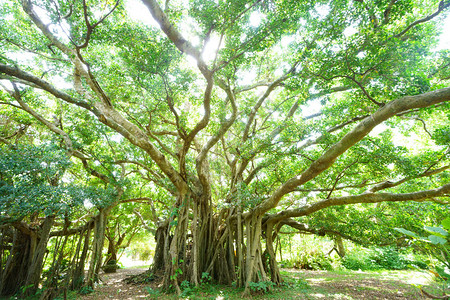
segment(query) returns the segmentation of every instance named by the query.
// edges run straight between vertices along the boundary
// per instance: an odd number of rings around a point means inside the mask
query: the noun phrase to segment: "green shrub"
[[[354,251],[350,252],[346,255],[342,261],[343,266],[348,269],[353,270],[372,270],[379,269],[379,267],[374,260],[372,260],[371,256],[368,249],[367,250],[359,249],[359,251]]]
[[[330,270],[339,269],[341,265],[340,259],[331,256],[325,255],[322,251],[316,250],[311,250],[309,251],[304,251],[298,252],[297,256],[290,260],[284,261],[281,264],[285,267],[293,267],[301,269],[316,270]]]
[[[394,270],[399,270],[406,269],[412,265],[422,268],[426,268],[426,264],[417,259],[415,255],[411,253],[408,255],[404,253],[400,250],[393,247],[372,248],[370,249],[359,247],[357,247],[349,252],[347,256],[343,259],[342,263],[345,268],[353,270],[377,270],[381,269]]]
[[[374,248],[372,252],[371,258],[379,268],[393,270],[399,270],[407,268],[408,263],[400,254],[398,250],[392,247],[386,247],[382,248]]]
[[[91,293],[94,292],[93,288],[89,286],[83,286],[79,291],[78,293],[82,295],[86,295]]]
[[[181,291],[182,291],[180,296],[182,297],[186,297],[192,295],[195,290],[195,287],[192,287],[189,281],[187,280],[185,280],[181,282],[180,287]]]
[[[161,292],[159,290],[153,289],[150,287],[145,287],[145,289],[151,298],[155,297],[157,298],[161,296]]]
[[[260,293],[264,294],[270,291],[270,289],[274,287],[275,283],[274,283],[270,281],[261,281],[259,282],[250,282],[249,285],[250,290],[255,293]]]

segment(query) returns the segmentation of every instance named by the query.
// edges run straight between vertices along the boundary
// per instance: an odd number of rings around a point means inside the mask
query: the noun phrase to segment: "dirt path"
[[[78,299],[88,300],[113,299],[129,300],[134,299],[146,299],[149,294],[144,287],[149,285],[138,285],[128,284],[122,281],[128,276],[135,275],[145,272],[148,269],[134,268],[131,269],[118,269],[116,273],[110,273],[108,274],[104,273],[100,274],[101,282],[96,288],[94,292],[90,294],[81,296],[80,295]]]

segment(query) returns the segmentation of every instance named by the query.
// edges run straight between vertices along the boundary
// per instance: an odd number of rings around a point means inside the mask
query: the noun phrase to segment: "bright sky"
[[[444,22],[443,28],[440,40],[440,42],[436,50],[449,49],[450,49],[450,14],[448,14]]]
[[[145,24],[150,26],[159,27],[158,23],[153,19],[150,13],[145,5],[139,0],[126,0],[126,8],[130,15],[134,20],[139,21]],[[436,51],[444,49],[450,49],[450,14],[448,14],[444,22],[443,28],[439,45],[437,46]],[[216,49],[218,42],[218,37],[212,37],[209,45],[207,45],[204,54],[204,59],[208,61],[209,60],[213,59]],[[253,12],[250,17],[250,26],[255,27],[259,25],[262,20],[264,16],[261,13]],[[199,42],[201,41],[193,40],[193,43]],[[348,29],[351,31],[351,28]]]

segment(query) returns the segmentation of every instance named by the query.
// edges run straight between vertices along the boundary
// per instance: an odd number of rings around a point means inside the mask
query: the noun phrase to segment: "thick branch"
[[[133,212],[139,219],[140,220],[143,227],[147,230],[153,234],[157,233],[155,229],[151,227],[146,224],[144,219],[138,210],[134,209]]]
[[[98,178],[104,182],[106,183],[110,183],[110,179],[105,175],[99,172],[92,168],[88,165],[87,160],[82,160],[83,167],[84,167],[87,172],[93,176]]]
[[[67,94],[57,89],[52,85],[46,81],[42,79],[24,71],[20,69],[3,64],[0,63],[0,74],[4,74],[22,80],[21,82],[28,85],[32,87],[37,87],[48,92],[56,97],[61,99],[69,103],[74,104],[81,107],[94,112],[94,108],[84,101],[78,100]]]
[[[384,189],[392,188],[412,179],[425,177],[429,177],[436,174],[440,173],[446,170],[450,169],[450,165],[449,165],[433,170],[428,170],[424,172],[417,176],[411,177],[406,177],[400,180],[394,182],[390,181],[389,180],[381,183],[374,186],[369,189],[369,192],[373,193]]]
[[[306,224],[296,221],[293,219],[289,218],[280,222],[280,225],[286,225],[296,229],[300,231],[300,233],[306,233],[313,234],[321,236],[323,236],[327,234],[330,235],[336,235],[341,236],[341,237],[354,242],[358,244],[363,244],[362,242],[355,238],[355,237],[344,234],[334,230],[326,229],[323,228],[319,229],[310,227]]]
[[[146,151],[162,171],[180,191],[187,190],[187,186],[185,182],[170,164],[162,153],[149,141],[147,136],[134,124],[130,122],[114,109],[110,106],[100,102],[90,105],[86,102],[77,100],[65,93],[60,91],[47,82],[35,76],[18,69],[0,63],[0,72],[14,77],[19,78],[36,85],[58,98],[67,102],[81,107],[94,113],[100,121],[124,136],[133,144]]]
[[[397,0],[391,0],[383,14],[384,18],[383,23],[384,25],[388,23],[390,19],[390,14],[393,6]]]
[[[417,192],[400,194],[388,193],[366,193],[357,195],[331,198],[317,202],[305,205],[299,208],[286,210],[276,214],[269,215],[269,221],[280,221],[288,218],[295,217],[305,216],[328,207],[361,203],[397,202],[410,201],[415,201],[419,202],[433,199],[435,197],[449,197],[450,191],[450,184],[446,184],[436,189]]]
[[[279,78],[269,85],[264,94],[259,98],[257,102],[252,109],[252,110],[249,116],[248,115],[248,119],[242,138],[243,143],[247,140],[250,128],[259,109],[264,102],[269,96],[274,89],[282,82],[288,78],[291,73],[295,70],[296,64],[287,72],[287,73]]]
[[[189,41],[184,38],[181,34],[169,20],[164,12],[160,7],[156,0],[141,0],[144,4],[149,10],[153,17],[159,24],[162,30],[181,52],[185,53],[194,57],[197,61],[198,66],[201,72],[207,77],[210,72],[207,67],[202,58],[199,50],[192,45]]]
[[[30,0],[22,0],[21,2],[24,10],[30,17],[32,20],[41,31],[50,41],[53,45],[54,45],[64,53],[69,56],[72,54],[74,54],[72,49],[71,49],[66,45],[59,41],[56,36],[52,34],[47,25],[46,26],[33,10],[33,6]]]
[[[42,123],[53,132],[61,136],[65,144],[69,157],[72,155],[73,151],[72,141],[66,132],[61,129],[55,124],[47,120],[30,107],[23,101],[19,91],[13,82],[14,91],[7,91],[20,105],[22,109],[31,115],[36,119]]]
[[[229,87],[224,87],[224,91],[225,90],[230,101],[232,109],[232,114],[229,119],[225,120],[216,134],[210,138],[206,144],[203,147],[196,159],[196,167],[199,178],[205,192],[209,193],[210,188],[205,171],[204,163],[206,158],[209,151],[224,135],[235,121],[237,116],[237,110],[236,101],[232,92]]]
[[[270,197],[255,208],[252,213],[263,214],[272,208],[276,206],[283,196],[295,190],[295,188],[311,180],[333,165],[336,159],[351,147],[364,138],[374,127],[397,114],[413,108],[422,108],[443,102],[450,101],[450,87],[414,96],[406,96],[393,101],[380,108],[374,113],[360,122],[355,128],[348,133],[338,142],[329,148],[320,158],[315,161],[301,174],[290,179],[276,190]]]

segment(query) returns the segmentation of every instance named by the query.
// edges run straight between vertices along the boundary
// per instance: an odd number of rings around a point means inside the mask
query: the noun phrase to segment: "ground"
[[[431,283],[430,276],[422,272],[406,271],[359,272],[351,271],[316,271],[289,269],[284,269],[282,273],[287,282],[286,286],[279,288],[275,288],[267,294],[256,294],[247,298],[266,299],[371,299],[377,300],[386,299],[426,299],[421,293],[418,286],[423,286],[430,291],[437,293],[435,285]],[[118,299],[122,300],[135,299],[179,299],[174,295],[163,295],[158,290],[158,281],[138,285],[124,283],[123,279],[130,275],[136,275],[147,270],[138,267],[128,269],[119,269],[115,274],[101,274],[102,282],[93,293],[76,298],[85,300],[104,299]],[[199,288],[185,287],[182,299],[243,299],[241,290],[230,287],[204,284]]]
[[[95,288],[95,292],[87,295],[82,296],[78,299],[88,300],[99,299],[119,299],[123,300],[140,299],[144,299],[148,298],[149,294],[146,289],[149,285],[144,285],[128,284],[123,281],[127,276],[137,275],[146,271],[148,269],[138,268],[128,268],[126,269],[119,269],[114,273],[110,273],[108,274],[104,273],[100,276],[101,280],[100,284]]]

